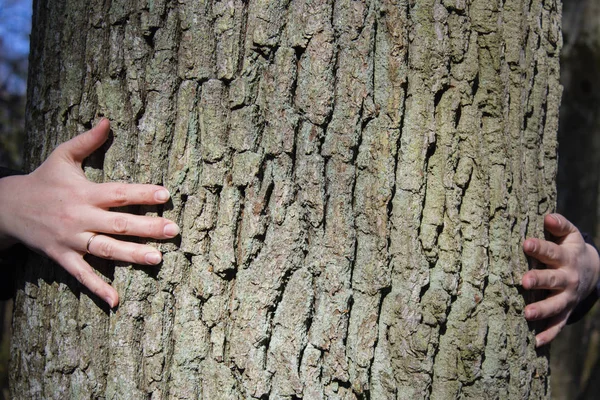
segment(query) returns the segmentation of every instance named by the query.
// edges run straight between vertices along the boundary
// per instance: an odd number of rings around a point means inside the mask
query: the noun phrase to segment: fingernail
[[[531,240],[530,242],[529,240],[524,242],[523,247],[525,251],[529,252],[533,251],[534,247],[534,245]]]
[[[178,226],[176,224],[172,223],[169,224],[164,227],[164,235],[168,237],[174,237],[179,234],[180,231]]]
[[[530,319],[536,318],[537,314],[538,313],[534,310],[530,309],[525,309],[524,315],[525,313],[525,318],[529,320]]]
[[[543,340],[536,337],[536,347],[540,347],[544,345],[546,343]]]
[[[146,254],[145,255],[145,259],[146,263],[150,264],[155,265],[160,263],[162,258],[160,253],[158,252],[150,252]]]
[[[170,193],[165,189],[161,189],[157,191],[156,191],[154,195],[155,200],[162,202],[166,202],[170,197]]]
[[[554,219],[554,220],[560,224],[561,222],[560,217],[559,219],[558,215],[554,214],[550,214],[549,216]]]
[[[111,307],[109,308],[114,308],[115,306],[114,301],[111,296],[107,296],[106,295],[105,300],[108,304]]]

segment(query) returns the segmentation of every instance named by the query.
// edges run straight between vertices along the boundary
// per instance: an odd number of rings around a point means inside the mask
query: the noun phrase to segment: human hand
[[[178,226],[165,218],[142,216],[110,211],[110,208],[136,204],[141,205],[153,205],[165,203],[170,197],[169,192],[161,186],[136,184],[112,183],[99,184],[88,181],[82,170],[82,162],[106,141],[110,128],[109,120],[103,119],[92,129],[58,146],[41,166],[29,175],[0,178],[0,237],[4,242],[19,241],[31,248],[45,254],[59,264],[82,284],[109,304],[111,308],[116,306],[119,300],[117,291],[97,275],[83,257],[87,253],[103,258],[153,266],[161,262],[162,254],[151,246],[119,240],[107,235],[122,235],[164,239],[175,237],[179,232]]]
[[[590,245],[586,243],[578,229],[560,214],[549,214],[544,217],[544,229],[554,237],[553,241],[531,238],[526,239],[523,244],[524,252],[545,264],[547,269],[530,270],[522,277],[522,285],[526,290],[539,289],[544,289],[552,291],[546,299],[525,306],[525,318],[530,321],[537,320],[548,320],[548,325],[544,331],[536,335],[536,347],[542,346],[553,340],[565,325],[574,308],[593,291],[600,276],[600,260],[597,251]]]

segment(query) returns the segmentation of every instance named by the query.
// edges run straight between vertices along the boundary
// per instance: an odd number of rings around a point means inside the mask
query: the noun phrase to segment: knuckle
[[[538,270],[532,270],[527,273],[527,277],[531,283],[531,288],[536,288],[540,286],[540,281],[542,278],[538,272]]]
[[[555,260],[556,258],[556,252],[554,248],[550,247],[549,246],[546,250],[546,257],[551,260]]]
[[[111,261],[114,257],[114,247],[112,242],[108,241],[104,241],[100,243],[98,250],[98,256],[105,259],[110,259]]]
[[[113,229],[114,233],[120,234],[124,234],[127,232],[128,222],[127,218],[119,216],[119,217],[114,218],[113,223]]]
[[[547,285],[549,289],[553,289],[557,287],[558,285],[558,279],[556,275],[555,274],[551,274],[548,278],[548,285]]]
[[[72,140],[72,144],[79,148],[88,146],[87,145],[87,140],[86,142],[87,137],[84,135],[76,135]]]
[[[60,226],[65,228],[59,231],[59,235],[58,239],[62,240],[68,238],[70,235],[65,232],[72,230],[75,227],[81,225],[81,219],[74,213],[67,210],[60,209],[59,212],[58,219]]]
[[[62,143],[56,147],[53,153],[61,157],[69,157],[71,152],[73,148],[77,148],[81,147],[81,140],[79,136],[77,136],[67,141]]]
[[[154,196],[155,196],[155,192],[159,189],[157,189],[153,186],[148,186],[150,187],[144,187],[140,192],[140,196],[143,200],[146,203],[151,204],[156,203]]]
[[[573,272],[573,273],[567,275],[565,278],[566,281],[568,286],[577,289],[579,286],[580,282],[580,278],[578,273],[577,272]]]
[[[166,224],[164,220],[159,218],[152,218],[152,219],[149,223],[148,227],[148,231],[151,235],[153,237],[162,237],[164,234],[164,228]]]
[[[59,247],[54,245],[49,245],[41,248],[41,251],[54,261],[62,265],[64,265],[63,259],[61,256],[61,252]]]
[[[82,270],[77,270],[74,275],[78,282],[80,282],[80,284],[86,287],[87,287],[89,281],[89,277],[86,271]]]
[[[133,250],[131,254],[132,258],[136,264],[148,264],[145,260],[145,255],[148,251],[144,248],[135,248],[137,249]]]
[[[540,246],[538,240],[534,238],[530,238],[529,241],[531,245],[531,250],[529,251],[533,254],[539,254],[540,248]]]
[[[126,188],[122,186],[118,186],[113,190],[112,195],[112,200],[115,205],[121,205],[126,203],[128,198],[128,194]]]

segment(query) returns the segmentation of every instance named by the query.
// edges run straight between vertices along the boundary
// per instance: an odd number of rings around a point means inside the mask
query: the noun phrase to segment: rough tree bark
[[[525,302],[517,284],[528,267],[520,246],[524,235],[541,235],[541,216],[554,208],[557,119],[561,88],[558,82],[561,6],[558,0],[436,0],[150,1],[39,1],[35,5],[29,93],[29,160],[32,169],[58,144],[105,116],[113,121],[114,141],[85,167],[91,179],[165,184],[172,193],[172,205],[163,209],[143,208],[138,211],[161,214],[177,221],[183,227],[180,241],[156,244],[165,254],[161,268],[97,265],[122,295],[119,309],[107,310],[72,279],[40,257],[31,260],[21,274],[15,306],[11,382],[15,398],[202,399],[262,398],[285,399],[548,398],[548,357],[534,350],[533,333],[521,314]]]
[[[598,239],[600,215],[599,191],[600,187],[600,100],[600,81],[600,4],[593,0],[573,0],[564,3],[563,18],[564,46],[561,57],[561,82],[564,87],[558,136],[560,151],[557,182],[558,191],[557,208],[581,229]],[[597,306],[584,321],[567,327],[553,344],[551,354],[551,368],[553,372],[552,387],[553,398],[557,400],[591,400],[597,398],[600,390],[600,339],[599,310]]]

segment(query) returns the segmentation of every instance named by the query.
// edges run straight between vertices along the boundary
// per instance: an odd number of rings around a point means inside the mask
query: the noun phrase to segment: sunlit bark
[[[86,171],[93,180],[163,183],[172,193],[172,204],[164,209],[143,208],[138,211],[162,214],[182,226],[181,240],[156,244],[165,253],[161,268],[98,265],[122,296],[119,308],[110,312],[61,271],[36,257],[22,273],[15,308],[11,379],[16,398],[182,398],[364,399],[545,398],[549,395],[547,356],[534,350],[533,333],[522,316],[524,301],[518,282],[528,267],[520,247],[524,235],[541,235],[541,216],[553,209],[555,201],[556,136],[559,99],[560,3],[548,0],[278,1],[62,1],[38,1],[35,7],[32,65],[29,92],[29,159],[33,168],[54,146],[90,126],[101,115],[113,120],[113,143],[89,162]]]

